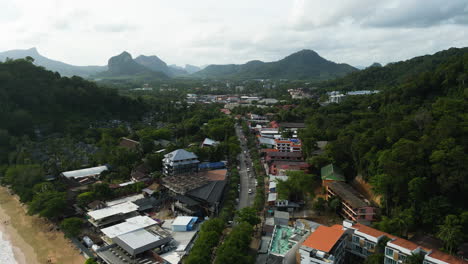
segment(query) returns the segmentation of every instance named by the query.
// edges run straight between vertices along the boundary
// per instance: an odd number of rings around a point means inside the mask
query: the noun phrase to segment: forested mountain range
[[[446,228],[463,228],[454,245],[468,238],[468,168],[468,48],[457,49],[453,48],[438,53],[388,65],[384,67],[372,67],[336,80],[324,83],[320,86],[328,90],[379,89],[380,93],[372,95],[350,96],[339,104],[332,103],[326,106],[321,106],[310,101],[304,101],[294,111],[279,113],[286,121],[306,120],[307,127],[300,135],[304,142],[304,151],[306,155],[315,149],[313,141],[322,140],[329,140],[326,155],[308,159],[310,163],[317,166],[333,162],[344,170],[348,180],[352,180],[356,175],[360,175],[371,184],[373,191],[382,197],[381,202],[383,218],[376,226],[385,231],[405,237],[412,232],[425,231],[446,240],[439,232],[442,226],[451,225]]]
[[[34,64],[45,67],[46,69],[59,72],[62,76],[72,76],[74,75],[83,77],[87,77],[94,74],[98,72],[105,71],[107,67],[105,66],[77,66],[64,63],[59,61],[53,60],[43,56],[38,52],[36,48],[29,48],[31,49],[19,50],[13,50],[2,52],[0,52],[0,61],[4,61],[8,58],[15,59],[19,59],[27,57],[32,57],[34,60]]]
[[[233,64],[225,65],[209,65],[204,69],[193,74],[193,76],[208,78],[222,78],[227,79],[231,78],[238,79],[287,79],[322,80],[333,79],[337,77],[343,76],[351,72],[357,71],[357,69],[347,64],[338,64],[327,60],[318,55],[315,51],[309,50],[303,50],[292,54],[278,61],[272,62],[263,62],[258,60],[254,60],[240,65]]]
[[[31,61],[24,59],[0,62],[0,149],[5,150],[9,136],[33,135],[35,127],[49,132],[62,131],[70,127],[89,126],[86,120],[108,120],[112,118],[120,119],[140,117],[145,106],[140,101],[119,95],[116,90],[98,87],[95,83],[87,81],[79,77],[62,77],[58,74],[34,65]]]

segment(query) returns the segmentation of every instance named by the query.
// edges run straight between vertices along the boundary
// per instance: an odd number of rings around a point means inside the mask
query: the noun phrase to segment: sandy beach
[[[83,264],[85,259],[68,239],[64,238],[63,233],[54,230],[51,224],[45,219],[34,216],[27,215],[25,207],[21,205],[16,196],[10,195],[6,188],[0,186],[0,231],[4,240],[9,240],[12,245],[16,261],[20,264],[37,264],[50,263]]]

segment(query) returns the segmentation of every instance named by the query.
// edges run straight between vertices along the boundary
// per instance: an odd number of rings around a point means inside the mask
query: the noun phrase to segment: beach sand
[[[64,238],[63,233],[58,231],[53,230],[52,224],[45,219],[34,216],[27,215],[25,206],[21,205],[16,196],[10,195],[6,188],[0,186],[0,230],[3,234],[3,238],[11,242],[16,259],[19,264],[41,264],[45,263],[76,264],[83,264],[85,259],[68,239]]]

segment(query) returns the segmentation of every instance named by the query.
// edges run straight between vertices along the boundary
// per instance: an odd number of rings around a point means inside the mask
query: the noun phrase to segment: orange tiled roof
[[[319,226],[303,243],[303,245],[312,248],[325,252],[329,252],[345,232],[344,230],[339,230],[331,227],[323,226]]]
[[[467,264],[468,262],[451,255],[450,255],[438,250],[433,250],[428,256],[436,259],[439,260],[443,261],[447,263],[454,264]]]
[[[364,225],[357,223],[352,226],[352,227],[359,231],[363,233],[377,238],[381,236],[386,236],[389,238],[397,238],[397,237],[381,231]]]
[[[396,239],[392,241],[390,241],[391,243],[407,249],[412,251],[413,250],[418,249],[416,248],[420,247],[420,246],[415,243],[412,242],[402,238],[396,237]],[[430,249],[426,249],[422,247],[420,248],[422,248],[428,251]]]

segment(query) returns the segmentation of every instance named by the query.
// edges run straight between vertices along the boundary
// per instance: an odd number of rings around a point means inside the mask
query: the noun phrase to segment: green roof
[[[330,164],[321,168],[321,176],[322,180],[330,180],[341,181],[345,181],[343,174],[340,168],[332,164]]]

